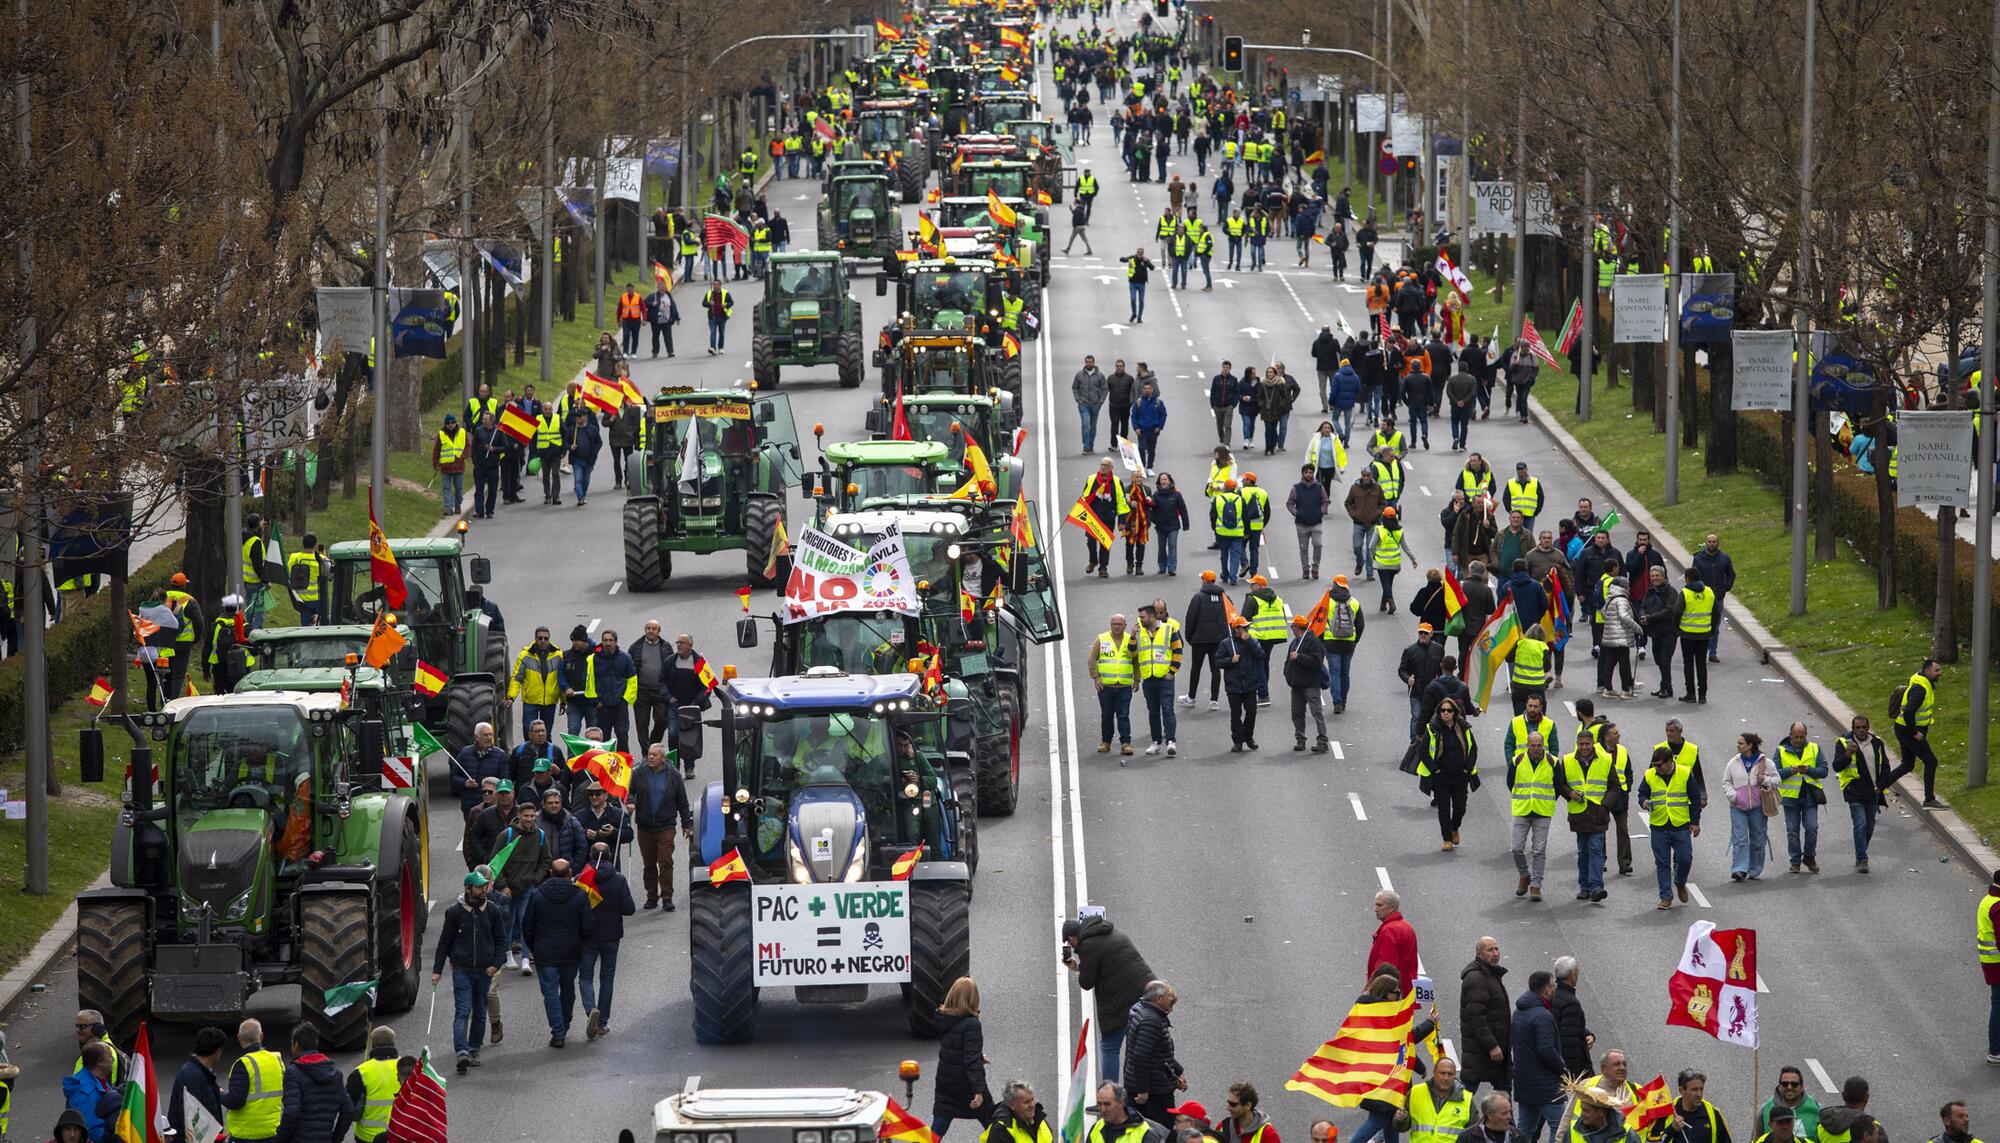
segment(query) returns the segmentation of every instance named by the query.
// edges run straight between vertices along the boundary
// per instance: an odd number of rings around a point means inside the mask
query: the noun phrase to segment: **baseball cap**
[[[186,586],[189,582],[185,572],[175,572],[170,578],[170,584],[174,586]]]
[[[1337,575],[1333,577],[1333,584],[1340,586],[1348,586],[1348,577],[1344,575]]]
[[[1417,627],[1418,633],[1433,633],[1435,629],[1432,624],[1427,623],[1420,623]]]
[[[496,792],[511,792],[515,789],[514,784],[510,779],[500,779],[495,788]]]
[[[476,869],[466,873],[463,878],[462,883],[464,887],[479,887],[489,885],[489,880],[480,870]]]
[[[537,759],[533,766],[532,772],[537,774],[547,772],[551,770],[551,763],[547,758]]]
[[[1205,1124],[1209,1122],[1209,1116],[1204,1106],[1197,1101],[1189,1100],[1166,1110],[1170,1116],[1186,1116],[1200,1121]]]
[[[1517,461],[1515,468],[1518,470],[1523,470],[1529,466],[1524,462]]]

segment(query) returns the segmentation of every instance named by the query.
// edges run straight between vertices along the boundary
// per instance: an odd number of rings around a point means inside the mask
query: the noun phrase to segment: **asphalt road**
[[[1193,1096],[1219,1110],[1226,1082],[1253,1079],[1282,1132],[1298,1136],[1328,1108],[1282,1084],[1333,1029],[1361,986],[1377,888],[1399,890],[1444,997],[1444,1035],[1456,1039],[1456,977],[1481,934],[1500,938],[1513,990],[1560,954],[1578,955],[1596,1046],[1628,1049],[1635,1079],[1694,1066],[1709,1073],[1709,1095],[1744,1133],[1754,1088],[1768,1092],[1779,1063],[1802,1065],[1816,1097],[1856,1072],[1875,1083],[1875,1108],[1900,1139],[1931,1135],[1938,1103],[1984,1090],[1978,1017],[1985,1000],[1966,930],[1981,885],[1901,810],[1889,812],[1875,838],[1872,876],[1854,874],[1843,807],[1824,819],[1819,876],[1786,874],[1781,852],[1757,885],[1726,879],[1727,816],[1715,805],[1696,849],[1694,905],[1657,913],[1645,838],[1634,838],[1638,866],[1598,906],[1573,902],[1573,844],[1559,822],[1551,835],[1546,903],[1514,898],[1497,715],[1478,721],[1487,785],[1473,797],[1460,852],[1439,853],[1432,809],[1398,770],[1408,714],[1393,668],[1416,620],[1376,613],[1374,584],[1355,585],[1369,614],[1348,712],[1336,720],[1333,755],[1292,754],[1285,693],[1260,715],[1261,754],[1229,754],[1226,711],[1180,708],[1180,758],[1097,756],[1096,704],[1079,655],[1106,618],[1163,594],[1179,613],[1208,563],[1205,526],[1184,536],[1179,578],[1083,579],[1080,538],[1064,528],[1055,561],[1071,641],[1038,652],[1033,721],[1024,740],[1022,807],[1013,818],[983,823],[972,927],[993,1081],[1030,1079],[1053,1114],[1087,1002],[1054,957],[1058,923],[1084,902],[1104,906],[1182,996],[1174,1021]],[[698,1074],[706,1084],[842,1083],[895,1090],[898,1059],[935,1066],[935,1048],[909,1038],[893,989],[856,1008],[810,1008],[767,994],[753,1045],[701,1048],[691,1038],[685,913],[642,912],[626,930],[613,1035],[551,1052],[534,984],[511,974],[502,986],[508,1036],[451,1095],[457,1137],[607,1139],[648,1126],[650,1105]],[[1158,463],[1197,494],[1214,436],[1205,387],[1217,364],[1281,361],[1309,381],[1311,337],[1338,312],[1362,325],[1360,287],[1332,283],[1322,249],[1301,269],[1284,239],[1261,274],[1217,271],[1214,292],[1151,289],[1144,325],[1130,326],[1119,255],[1144,244],[1166,196],[1159,184],[1127,184],[1104,126],[1081,152],[1104,184],[1090,235],[1097,257],[1056,257],[1042,339],[1028,342],[1029,481],[1047,535],[1109,439],[1083,451],[1067,383],[1085,354],[1151,364],[1172,409]],[[648,617],[690,634],[712,662],[761,673],[770,650],[734,648],[741,555],[679,558],[667,592],[635,596],[621,583],[619,501],[603,465],[589,505],[511,507],[473,530],[471,548],[494,559],[495,595],[518,643],[536,626],[614,628],[630,642]],[[1760,931],[1761,1026],[1771,1059],[1664,1025],[1665,986],[1690,921]],[[1666,717],[1686,720],[1718,803],[1720,767],[1740,729],[1777,738],[1805,702],[1761,670],[1733,632],[1711,672],[1711,703],[1697,708],[1647,699],[1609,706],[1635,754],[1659,740]],[[54,1120],[70,1059],[75,967],[65,960],[6,1027],[12,1057],[26,1072],[15,1095],[15,1129],[26,1138]],[[638,384],[725,385],[748,376],[748,311],[759,287],[740,283],[728,355],[702,353],[697,281],[683,286],[678,358],[636,361]],[[1556,510],[1600,491],[1534,428],[1497,418],[1475,424],[1470,441],[1504,474],[1526,459]],[[1461,464],[1443,424],[1412,458],[1404,503],[1419,567],[1437,561],[1437,513]],[[872,389],[842,391],[831,368],[786,374],[809,461],[811,423],[858,437]],[[1324,585],[1301,582],[1290,524],[1279,522],[1265,551],[1266,574],[1295,609],[1310,608]],[[1280,503],[1318,416],[1303,397],[1288,454],[1239,453]],[[432,836],[434,897],[456,893],[458,825],[441,797]],[[392,1021],[406,1050],[426,1043],[449,1063],[449,990],[430,1029],[424,1007]],[[817,184],[778,181],[769,198],[808,237]],[[295,991],[277,988],[253,1006],[281,1044],[295,1012]],[[156,1026],[155,1053],[170,1074],[190,1045],[190,1029]],[[1335,515],[1324,572],[1349,571],[1344,516]],[[871,332],[892,316],[865,276],[855,284]],[[1562,700],[1591,693],[1587,651],[1573,656]],[[1785,542],[1776,528],[1726,545]],[[1406,571],[1398,588],[1405,604],[1421,577]],[[1193,158],[1176,156],[1170,169],[1192,179]],[[1359,1125],[1358,1112],[1332,1112],[1346,1131]],[[928,1116],[928,1080],[913,1107]],[[1567,743],[1576,721],[1556,714]]]

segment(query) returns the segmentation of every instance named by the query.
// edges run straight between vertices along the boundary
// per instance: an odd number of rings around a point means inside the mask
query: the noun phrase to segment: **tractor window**
[[[946,444],[952,463],[963,462],[964,440],[962,435],[951,431],[954,423],[964,423],[960,414],[949,408],[918,406],[907,409],[914,439],[935,441]],[[938,388],[951,387],[948,380],[933,387]]]
[[[1005,605],[1021,623],[1036,644],[1045,644],[1063,638],[1063,625],[1042,551],[1037,548],[1016,553],[1015,559],[1020,566],[1016,589],[1008,592],[1005,598]],[[1031,517],[1035,509],[1031,503],[1029,509]]]
[[[889,778],[888,725],[883,718],[862,714],[837,713],[833,714],[805,714],[762,721],[757,730],[767,779],[780,774],[788,785],[846,783],[859,789],[880,788]]]
[[[990,189],[1004,199],[1020,199],[1025,197],[1026,173],[1019,170],[999,170],[995,171],[981,171],[975,174],[971,192],[983,196]]]
[[[848,472],[848,481],[858,487],[852,503],[858,505],[881,499],[899,500],[906,496],[924,496],[933,492],[924,465],[889,465],[859,465]]]
[[[872,116],[860,119],[858,126],[859,137],[864,146],[886,145],[899,146],[906,140],[907,133],[901,116]]]
[[[982,306],[985,292],[985,275],[975,271],[946,271],[923,274],[916,284],[916,306],[921,313],[934,314],[943,310],[976,311]]]
[[[802,298],[825,299],[834,296],[835,279],[826,265],[819,263],[787,263],[777,267],[774,283],[775,294],[782,299]]]
[[[204,812],[227,807],[279,810],[287,803],[299,776],[309,771],[309,740],[303,720],[293,708],[276,705],[267,707],[208,707],[195,710],[175,730],[171,756],[176,814],[183,827],[192,826]]]
[[[852,674],[883,674],[906,670],[907,656],[904,622],[900,616],[866,614],[833,616],[808,622],[800,633],[799,670],[815,666],[833,666]]]
[[[351,638],[327,638],[303,636],[289,636],[281,640],[253,640],[251,649],[261,667],[270,669],[344,668],[346,654],[357,650],[355,643]]]
[[[796,486],[804,470],[798,447],[798,434],[788,393],[759,394],[756,402],[757,416],[769,416],[760,423],[763,442],[777,446],[771,454],[772,460],[781,470],[781,483]],[[761,412],[768,407],[770,413]]]
[[[856,210],[867,209],[880,213],[885,209],[885,183],[872,180],[858,180],[839,184],[839,191],[842,202],[842,214],[848,214]]]

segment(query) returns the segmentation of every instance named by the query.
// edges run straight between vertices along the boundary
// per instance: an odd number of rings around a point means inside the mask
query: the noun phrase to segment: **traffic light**
[[[1240,74],[1243,70],[1243,59],[1244,39],[1240,36],[1226,36],[1224,40],[1223,53],[1223,71],[1231,73]]]
[[[1413,156],[1406,156],[1402,161],[1402,169],[1403,173],[1414,176],[1418,170],[1418,158]]]

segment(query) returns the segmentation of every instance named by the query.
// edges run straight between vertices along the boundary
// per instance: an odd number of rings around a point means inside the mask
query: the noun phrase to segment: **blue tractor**
[[[915,674],[852,675],[835,667],[815,667],[795,676],[728,680],[720,687],[721,775],[701,796],[690,888],[690,978],[696,1039],[704,1043],[743,1042],[753,1037],[761,988],[790,985],[801,1004],[854,1004],[867,998],[869,984],[899,984],[916,1034],[936,1035],[937,1009],[953,981],[969,972],[971,880],[977,857],[974,816],[961,802],[950,775],[970,773],[969,760],[949,754],[942,688]],[[869,920],[842,933],[832,923],[799,940],[802,909],[824,923],[851,915],[853,906],[867,906]]]

